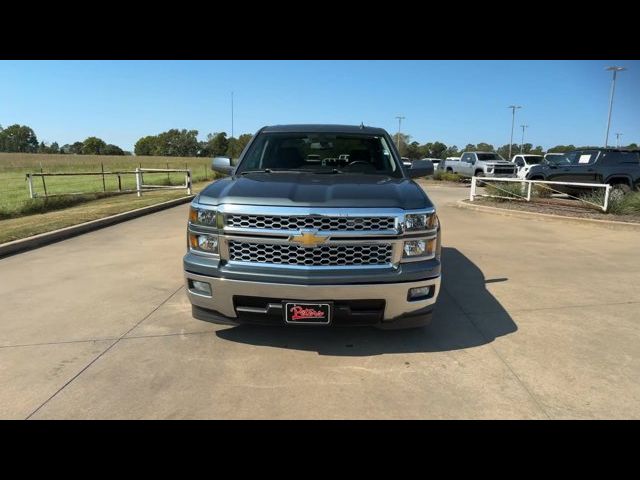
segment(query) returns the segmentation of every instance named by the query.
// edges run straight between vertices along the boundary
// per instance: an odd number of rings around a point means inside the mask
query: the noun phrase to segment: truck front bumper
[[[235,280],[201,275],[185,271],[186,290],[193,307],[194,318],[217,323],[234,325],[247,322],[239,313],[234,299],[251,297],[255,298],[270,299],[269,309],[277,307],[282,300],[323,302],[330,301],[338,303],[344,300],[345,310],[349,311],[349,302],[358,301],[365,304],[367,300],[380,302],[383,306],[383,310],[376,321],[365,323],[382,328],[405,328],[426,325],[431,321],[432,309],[440,291],[440,276],[423,280],[397,283],[310,285],[277,283]],[[417,287],[430,287],[428,297],[416,300],[409,300],[409,290]],[[196,292],[192,287],[194,281],[209,283],[211,290],[211,296]],[[265,320],[270,313],[274,319],[274,312],[264,308]],[[262,310],[255,307],[253,318]],[[346,320],[343,324],[347,325],[354,324]],[[283,319],[279,323],[285,324]]]

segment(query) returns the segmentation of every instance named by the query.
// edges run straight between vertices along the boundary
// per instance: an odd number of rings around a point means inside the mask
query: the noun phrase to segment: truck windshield
[[[524,158],[527,164],[539,164],[543,161],[543,157],[541,156],[525,156]]]
[[[504,160],[502,157],[497,154],[493,153],[478,153],[477,156],[479,161],[496,160]]]
[[[359,134],[303,133],[260,133],[247,151],[237,170],[237,174],[247,173],[253,171],[293,171],[317,173],[341,173],[380,174],[396,176],[403,176],[393,157],[387,141],[383,136]]]

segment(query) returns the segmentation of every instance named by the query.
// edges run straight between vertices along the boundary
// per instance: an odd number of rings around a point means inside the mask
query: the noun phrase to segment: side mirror
[[[431,160],[414,160],[411,165],[412,166],[406,170],[410,178],[417,178],[435,174],[434,173],[434,166]]]
[[[215,157],[212,162],[212,170],[221,173],[229,175],[233,174],[235,168],[231,164],[231,159],[226,157]]]

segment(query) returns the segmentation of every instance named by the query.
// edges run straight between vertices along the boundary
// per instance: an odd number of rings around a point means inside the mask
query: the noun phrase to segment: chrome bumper
[[[216,311],[227,317],[237,318],[233,302],[233,295],[252,296],[293,300],[307,300],[311,301],[328,300],[383,299],[386,303],[383,320],[388,321],[435,304],[440,288],[440,277],[433,278],[421,281],[401,283],[343,285],[304,285],[258,282],[250,282],[217,278],[185,272],[185,278],[187,294],[192,304],[207,309]],[[412,301],[407,300],[408,290],[415,287],[431,286],[435,286],[434,294],[428,299]],[[212,293],[211,298],[191,291],[188,284],[189,279],[198,281],[207,282],[211,285]]]

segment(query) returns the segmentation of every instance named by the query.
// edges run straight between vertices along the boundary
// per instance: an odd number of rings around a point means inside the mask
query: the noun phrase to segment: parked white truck
[[[504,159],[498,154],[494,152],[464,152],[459,160],[451,160],[447,159],[444,166],[444,170],[448,172],[457,173],[462,176],[469,177],[475,176],[494,177],[516,177],[517,168],[515,164]]]

